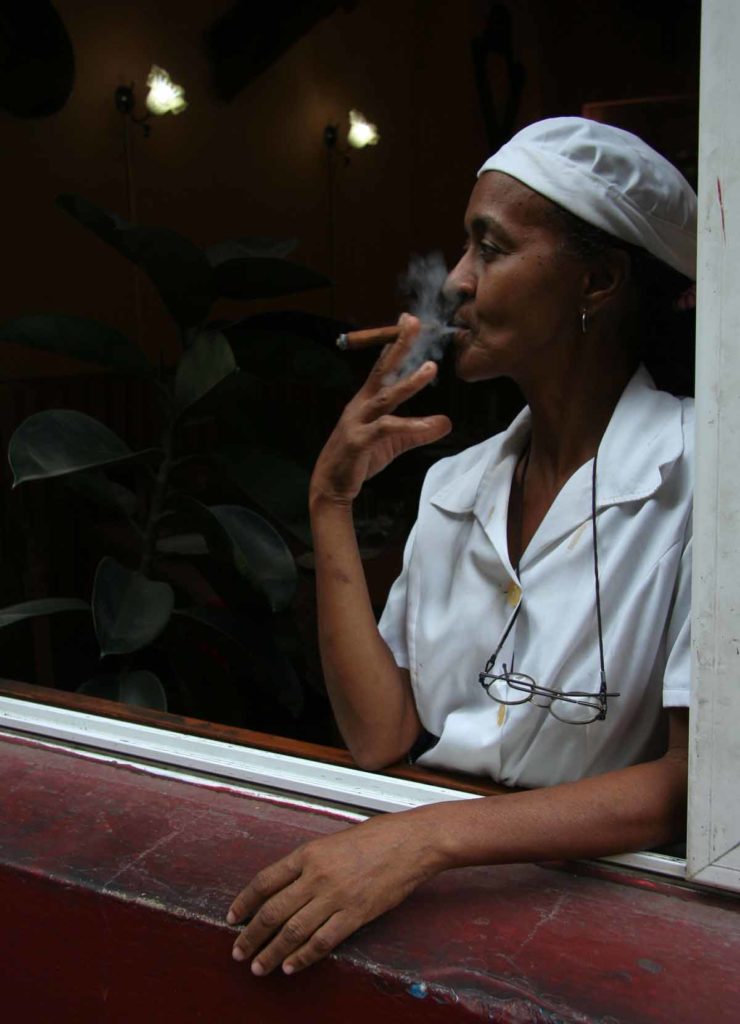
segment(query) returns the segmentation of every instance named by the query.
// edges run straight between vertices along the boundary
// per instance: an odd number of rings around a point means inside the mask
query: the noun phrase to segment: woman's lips
[[[459,323],[454,325],[455,329],[454,340],[457,345],[465,345],[469,343],[472,335],[472,331],[470,327]]]

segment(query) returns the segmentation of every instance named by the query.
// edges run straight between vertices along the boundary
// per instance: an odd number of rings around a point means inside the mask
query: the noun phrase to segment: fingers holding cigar
[[[386,328],[387,332],[394,331],[395,339],[390,343],[386,337],[382,351],[375,365],[371,376],[378,379],[384,386],[395,384],[404,376],[408,376],[402,372],[409,355],[418,341],[422,328],[421,322],[417,317],[404,312],[399,318],[398,323],[391,328]]]
[[[437,366],[432,360],[426,360],[415,367],[411,366],[404,373],[404,367],[422,329],[421,321],[415,316],[405,313],[400,316],[398,324],[348,333],[339,337],[337,343],[343,342],[345,348],[367,348],[380,345],[384,346],[362,390],[363,393],[376,395],[381,405],[387,409],[393,409],[427,385],[437,375]]]
[[[412,375],[427,360],[439,361],[446,345],[455,333],[454,327],[434,318],[423,323],[414,315],[403,313],[397,324],[343,333],[337,339],[337,346],[344,350],[357,350],[383,345],[384,349],[376,364],[375,371],[387,375],[386,383]],[[420,343],[415,349],[418,338]]]
[[[366,382],[362,392],[367,396],[374,396],[366,414],[370,420],[382,412],[390,412],[431,383],[438,373],[437,364],[431,360],[426,360],[404,372],[409,355],[417,341],[421,327],[420,320],[409,314],[403,314],[397,327],[398,335],[396,342],[385,345]]]

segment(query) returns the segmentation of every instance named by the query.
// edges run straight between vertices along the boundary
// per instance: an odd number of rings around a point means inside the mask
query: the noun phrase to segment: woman
[[[680,835],[685,815],[691,529],[691,403],[656,390],[640,359],[656,301],[694,277],[696,199],[677,170],[632,134],[578,118],[556,118],[526,127],[483,166],[465,214],[466,248],[447,285],[457,299],[456,369],[466,382],[509,376],[521,387],[528,406],[506,432],[431,468],[402,570],[378,628],[369,601],[352,523],[352,504],[365,481],[409,448],[437,441],[451,429],[447,417],[402,418],[395,409],[434,379],[437,367],[428,361],[405,380],[394,377],[420,328],[417,320],[405,315],[399,341],[384,352],[366,383],[347,408],[315,466],[310,496],[317,568],[320,640],[326,680],[340,729],[358,765],[376,769],[422,747],[421,763],[488,774],[498,781],[530,788],[507,796],[439,804],[378,818],[306,845],[261,873],[235,899],[230,923],[254,915],[233,946],[236,959],[252,958],[252,972],[298,971],[326,954],[355,929],[396,904],[420,883],[448,867],[587,857],[659,845]]]

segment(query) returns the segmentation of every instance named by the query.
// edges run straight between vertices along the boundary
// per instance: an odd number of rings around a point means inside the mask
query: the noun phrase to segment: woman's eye
[[[495,244],[488,242],[481,242],[479,245],[479,250],[481,257],[485,260],[490,260],[502,254],[502,250]]]

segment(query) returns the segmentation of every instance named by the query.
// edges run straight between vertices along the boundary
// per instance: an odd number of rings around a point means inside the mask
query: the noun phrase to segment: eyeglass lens
[[[530,677],[508,673],[504,676],[482,677],[484,688],[491,699],[504,705],[519,705],[529,702],[542,709],[546,709],[559,720],[567,724],[589,724],[602,716],[603,709],[598,696],[590,694],[571,694],[562,696],[543,692]]]

